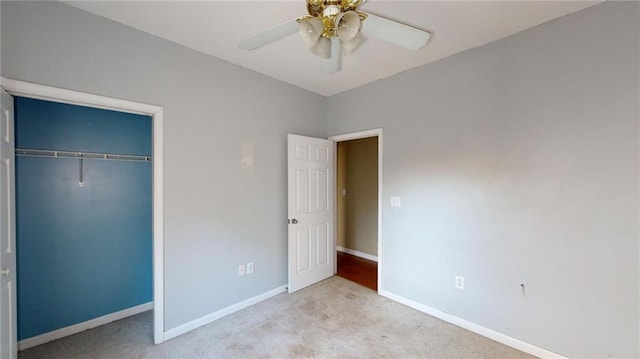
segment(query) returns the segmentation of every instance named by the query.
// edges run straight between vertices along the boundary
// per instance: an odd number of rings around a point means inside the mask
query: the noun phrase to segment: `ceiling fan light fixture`
[[[327,59],[331,57],[331,40],[327,38],[323,37],[320,37],[315,45],[310,48],[310,52],[322,58],[323,58]]]
[[[322,16],[325,18],[329,18],[331,19],[342,12],[341,11],[340,6],[331,4],[324,7],[323,10]]]
[[[366,0],[305,0],[308,14],[304,15],[268,29],[242,40],[237,45],[243,50],[253,50],[298,32],[308,47],[310,52],[322,58],[322,71],[327,74],[333,74],[340,70],[343,54],[351,53],[362,45],[367,40],[361,33],[413,50],[417,50],[428,44],[432,32],[408,24],[377,15],[358,11],[358,7]]]
[[[299,32],[302,38],[308,46],[308,47],[312,47],[316,45],[324,29],[323,23],[321,19],[313,17],[303,19],[298,22]]]
[[[338,14],[335,19],[336,35],[343,41],[349,41],[353,39],[357,36],[360,31],[362,25],[360,17],[358,13],[354,11],[348,11],[343,13]]]
[[[306,0],[308,4],[315,7],[322,6],[324,4],[324,0]]]
[[[363,0],[341,0],[341,5],[343,9],[354,9],[360,5],[361,3],[362,5]]]
[[[341,41],[342,47],[344,51],[345,54],[349,54],[351,53],[366,41],[366,37],[361,34],[363,33],[358,33],[354,38],[348,41]]]

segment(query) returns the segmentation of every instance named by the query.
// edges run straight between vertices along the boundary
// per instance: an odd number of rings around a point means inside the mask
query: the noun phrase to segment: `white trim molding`
[[[287,291],[286,285],[271,290],[259,295],[227,307],[220,310],[174,328],[165,332],[164,339],[168,340],[210,323],[260,302]]]
[[[153,309],[153,301],[116,312],[63,328],[19,341],[17,347],[19,351],[27,349],[55,340],[106,324]]]
[[[328,138],[334,141],[339,142],[357,139],[380,136],[382,133],[382,127],[377,129],[365,130],[364,131],[332,136]]]
[[[147,115],[153,115],[162,108],[158,106],[146,104],[108,97],[48,86],[15,80],[2,77],[0,80],[0,85],[13,96],[18,96],[71,104],[72,104],[119,111],[124,112]]]
[[[384,288],[383,283],[383,253],[382,249],[383,245],[383,165],[383,128],[378,128],[357,132],[332,136],[328,138],[334,141],[336,148],[338,142],[371,137],[378,137],[378,224],[378,254],[376,260],[378,264],[377,282],[378,291],[379,295]],[[334,148],[334,155],[337,156],[337,149]],[[333,226],[335,227],[334,231],[337,231],[337,226]],[[334,221],[338,220],[336,215]],[[337,177],[333,180],[337,182]],[[337,239],[337,234],[333,237]],[[333,254],[337,256],[337,252]],[[334,197],[334,204],[336,200]]]
[[[522,341],[479,325],[454,316],[436,309],[382,289],[379,294],[390,299],[437,318],[449,323],[470,331],[500,343],[540,358],[551,359],[569,359],[561,355]]]
[[[340,246],[336,246],[337,251],[338,251],[356,256],[365,259],[376,262],[378,262],[378,257],[373,255],[369,254],[359,251],[347,248]]]
[[[163,174],[163,107],[125,100],[42,85],[20,81],[0,77],[0,84],[10,95],[33,98],[118,111],[152,116],[153,171],[153,271],[154,335],[154,344],[161,344],[164,340],[164,227]]]

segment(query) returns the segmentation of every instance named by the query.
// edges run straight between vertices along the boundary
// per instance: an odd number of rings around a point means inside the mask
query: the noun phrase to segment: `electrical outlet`
[[[247,274],[250,274],[254,272],[254,263],[252,262],[248,262],[246,266],[246,270]]]
[[[390,199],[390,206],[393,207],[401,207],[401,197],[397,196],[391,196]]]
[[[243,264],[241,265],[239,265],[238,270],[238,275],[241,276],[245,275],[245,265]]]
[[[456,276],[455,279],[455,284],[456,288],[463,290],[464,290],[464,277],[460,276]]]

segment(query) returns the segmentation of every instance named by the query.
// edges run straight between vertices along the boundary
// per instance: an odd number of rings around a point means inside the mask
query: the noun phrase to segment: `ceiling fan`
[[[356,9],[366,0],[306,0],[308,14],[281,24],[241,40],[237,45],[243,50],[253,50],[298,32],[309,47],[310,52],[322,58],[322,73],[333,74],[340,70],[342,53],[350,53],[360,46],[366,39],[361,32],[362,24],[366,21],[365,34],[414,50],[418,50],[426,44],[431,36],[431,32],[373,14],[361,12]]]

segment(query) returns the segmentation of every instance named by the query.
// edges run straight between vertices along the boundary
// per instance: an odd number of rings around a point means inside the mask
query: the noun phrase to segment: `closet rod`
[[[75,158],[86,159],[107,160],[136,161],[151,162],[153,157],[149,156],[130,155],[122,154],[103,153],[83,152],[61,151],[50,150],[30,149],[15,149],[15,155],[20,156],[52,157],[63,158]]]

